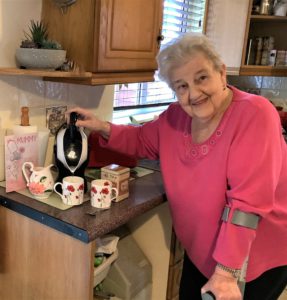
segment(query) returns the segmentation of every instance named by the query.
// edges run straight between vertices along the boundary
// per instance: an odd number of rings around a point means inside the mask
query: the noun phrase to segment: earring
[[[227,90],[226,89],[226,85],[223,86],[223,91]]]

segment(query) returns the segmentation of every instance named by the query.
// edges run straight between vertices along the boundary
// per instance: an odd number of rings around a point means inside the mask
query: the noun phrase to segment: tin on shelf
[[[277,54],[275,64],[277,66],[285,66],[287,65],[286,62],[286,51],[284,50],[277,50]]]
[[[109,180],[113,183],[113,187],[117,188],[118,190],[118,195],[116,198],[115,202],[118,202],[128,197],[129,195],[129,186],[130,168],[129,168],[115,164],[112,164],[101,168],[101,178]]]

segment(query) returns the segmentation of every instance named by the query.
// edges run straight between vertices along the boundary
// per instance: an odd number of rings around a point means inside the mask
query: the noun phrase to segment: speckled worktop
[[[88,201],[79,206],[75,206],[66,210],[61,210],[27,197],[15,192],[6,193],[4,188],[0,187],[0,205],[1,205],[16,212],[46,225],[87,243],[113,230],[126,223],[130,220],[148,211],[164,202],[165,198],[164,190],[160,171],[154,171],[154,173],[135,179],[129,183],[130,194],[128,198],[117,203],[113,203],[110,209],[103,211],[97,212],[95,217],[88,215],[87,211],[94,210]]]

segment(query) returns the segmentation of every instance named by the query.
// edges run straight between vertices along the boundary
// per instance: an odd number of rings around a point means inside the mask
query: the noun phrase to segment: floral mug
[[[91,182],[91,205],[94,207],[102,209],[106,209],[110,207],[113,200],[115,200],[118,195],[118,189],[114,188],[111,181],[103,179],[96,179]]]
[[[74,176],[68,176],[63,178],[63,183],[59,182],[55,183],[54,187],[54,191],[60,196],[64,204],[69,205],[79,205],[83,203],[84,197],[84,180],[82,177]],[[61,185],[62,189],[62,193],[58,192],[56,189],[57,185]]]

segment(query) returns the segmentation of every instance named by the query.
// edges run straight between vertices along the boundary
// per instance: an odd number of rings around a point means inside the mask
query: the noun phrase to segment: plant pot
[[[54,70],[60,67],[64,62],[66,58],[66,50],[46,49],[23,48],[17,48],[16,51],[16,59],[19,66],[29,69],[52,69]]]

